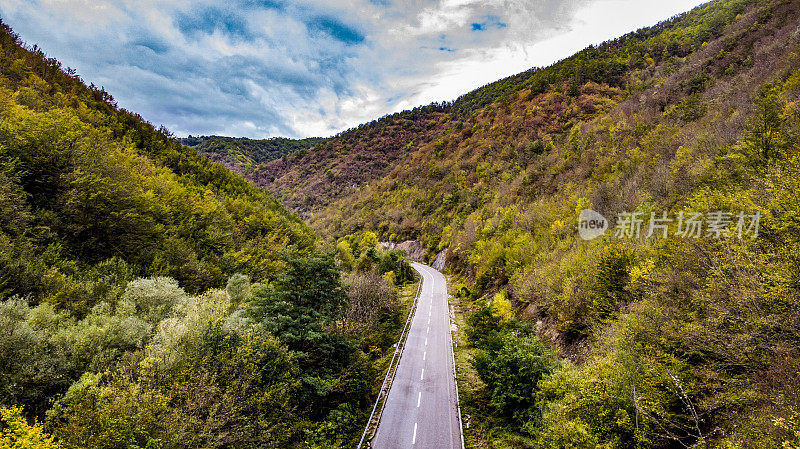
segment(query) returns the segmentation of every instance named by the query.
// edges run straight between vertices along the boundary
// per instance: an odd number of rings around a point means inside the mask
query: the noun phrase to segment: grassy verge
[[[448,288],[451,295],[449,300],[453,313],[457,330],[453,336],[457,378],[464,431],[465,448],[470,449],[483,449],[530,448],[534,446],[532,440],[516,432],[499,416],[490,403],[490,396],[485,384],[480,380],[471,362],[476,350],[468,341],[465,333],[466,325],[465,319],[467,315],[472,312],[474,305],[473,301],[456,297],[452,286],[459,285],[448,277]]]

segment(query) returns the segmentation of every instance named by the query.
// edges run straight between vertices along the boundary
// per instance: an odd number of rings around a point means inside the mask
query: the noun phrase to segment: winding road
[[[449,308],[447,298],[446,279],[441,273],[425,265],[415,263],[411,265],[423,278],[423,285],[404,349],[375,435],[370,446],[375,449],[414,448],[449,449],[461,449],[463,445],[450,328]]]

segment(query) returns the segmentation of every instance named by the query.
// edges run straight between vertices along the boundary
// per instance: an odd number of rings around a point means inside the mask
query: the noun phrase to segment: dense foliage
[[[445,115],[448,105],[435,104],[398,113],[360,126],[342,133],[307,151],[299,151],[277,160],[259,166],[256,172],[247,176],[257,185],[267,188],[286,205],[302,215],[328,207],[343,198],[349,198],[366,185],[386,175],[393,167],[407,160],[410,155],[423,144],[427,143],[444,128],[438,119]]]
[[[358,233],[345,236],[339,239],[336,246],[336,258],[339,265],[345,269],[360,272],[370,272],[382,276],[396,285],[402,285],[414,279],[413,271],[403,251],[396,249],[384,250],[378,241],[376,233],[368,232]]]
[[[307,227],[269,196],[220,166],[211,163],[136,116],[116,108],[106,92],[84,85],[75,75],[61,70],[57,61],[46,59],[40,50],[30,51],[20,47],[18,38],[6,27],[0,35],[2,79],[0,86],[0,208],[0,274],[0,291],[5,295],[30,296],[32,301],[48,300],[83,314],[135,275],[166,275],[178,279],[183,287],[193,292],[220,286],[235,272],[243,272],[258,280],[270,279],[280,268],[274,255],[287,245],[306,252],[313,246],[315,237]]]

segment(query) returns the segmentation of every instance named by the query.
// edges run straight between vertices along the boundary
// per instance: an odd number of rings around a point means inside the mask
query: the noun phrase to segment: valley
[[[585,49],[550,66],[531,69],[463,94],[458,98],[387,115],[329,137],[252,139],[218,136],[180,137],[119,106],[110,92],[89,83],[2,24],[0,40],[0,330],[0,447],[17,449],[340,448],[357,446],[411,311],[408,335],[370,446],[377,448],[800,448],[800,312],[800,4],[792,0],[715,0],[658,24]],[[579,232],[581,216],[608,218],[608,226],[589,236]]]

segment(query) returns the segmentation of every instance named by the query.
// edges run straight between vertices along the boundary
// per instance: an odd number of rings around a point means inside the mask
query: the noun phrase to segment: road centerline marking
[[[420,275],[420,293],[417,297],[418,305],[422,306],[426,300],[429,306],[428,317],[417,314],[416,318],[411,317],[408,323],[410,330],[404,359],[411,355],[411,362],[398,363],[397,373],[404,373],[402,378],[409,380],[412,385],[394,385],[392,394],[386,394],[385,402],[386,410],[379,420],[373,443],[376,449],[388,449],[407,442],[401,434],[411,420],[415,419],[412,431],[412,445],[406,448],[411,449],[416,447],[417,432],[424,433],[419,447],[426,447],[432,442],[428,439],[439,440],[438,433],[447,434],[449,429],[451,443],[447,445],[447,438],[441,441],[441,446],[456,449],[463,447],[460,422],[460,416],[454,420],[455,413],[459,415],[457,394],[456,385],[452,385],[455,381],[455,365],[444,371],[443,361],[450,365],[450,357],[442,358],[441,340],[430,344],[437,346],[438,356],[431,359],[431,367],[439,374],[429,379],[424,378],[424,372],[427,367],[427,348],[432,322],[432,307],[437,304],[437,336],[444,335],[444,343],[451,343],[452,335],[443,332],[442,326],[447,325],[450,309],[445,290],[446,282],[441,274],[422,265],[414,263],[413,267]],[[436,391],[449,392],[442,398],[435,396],[426,406],[426,414],[448,417],[447,423],[442,423],[419,430],[418,424],[421,416],[424,420],[429,418],[421,414],[421,397],[426,388]],[[423,348],[418,347],[419,326],[427,318]],[[418,392],[416,413],[408,409],[414,390]],[[423,363],[414,362],[418,349],[423,349]],[[414,382],[413,369],[420,369],[420,379]]]

